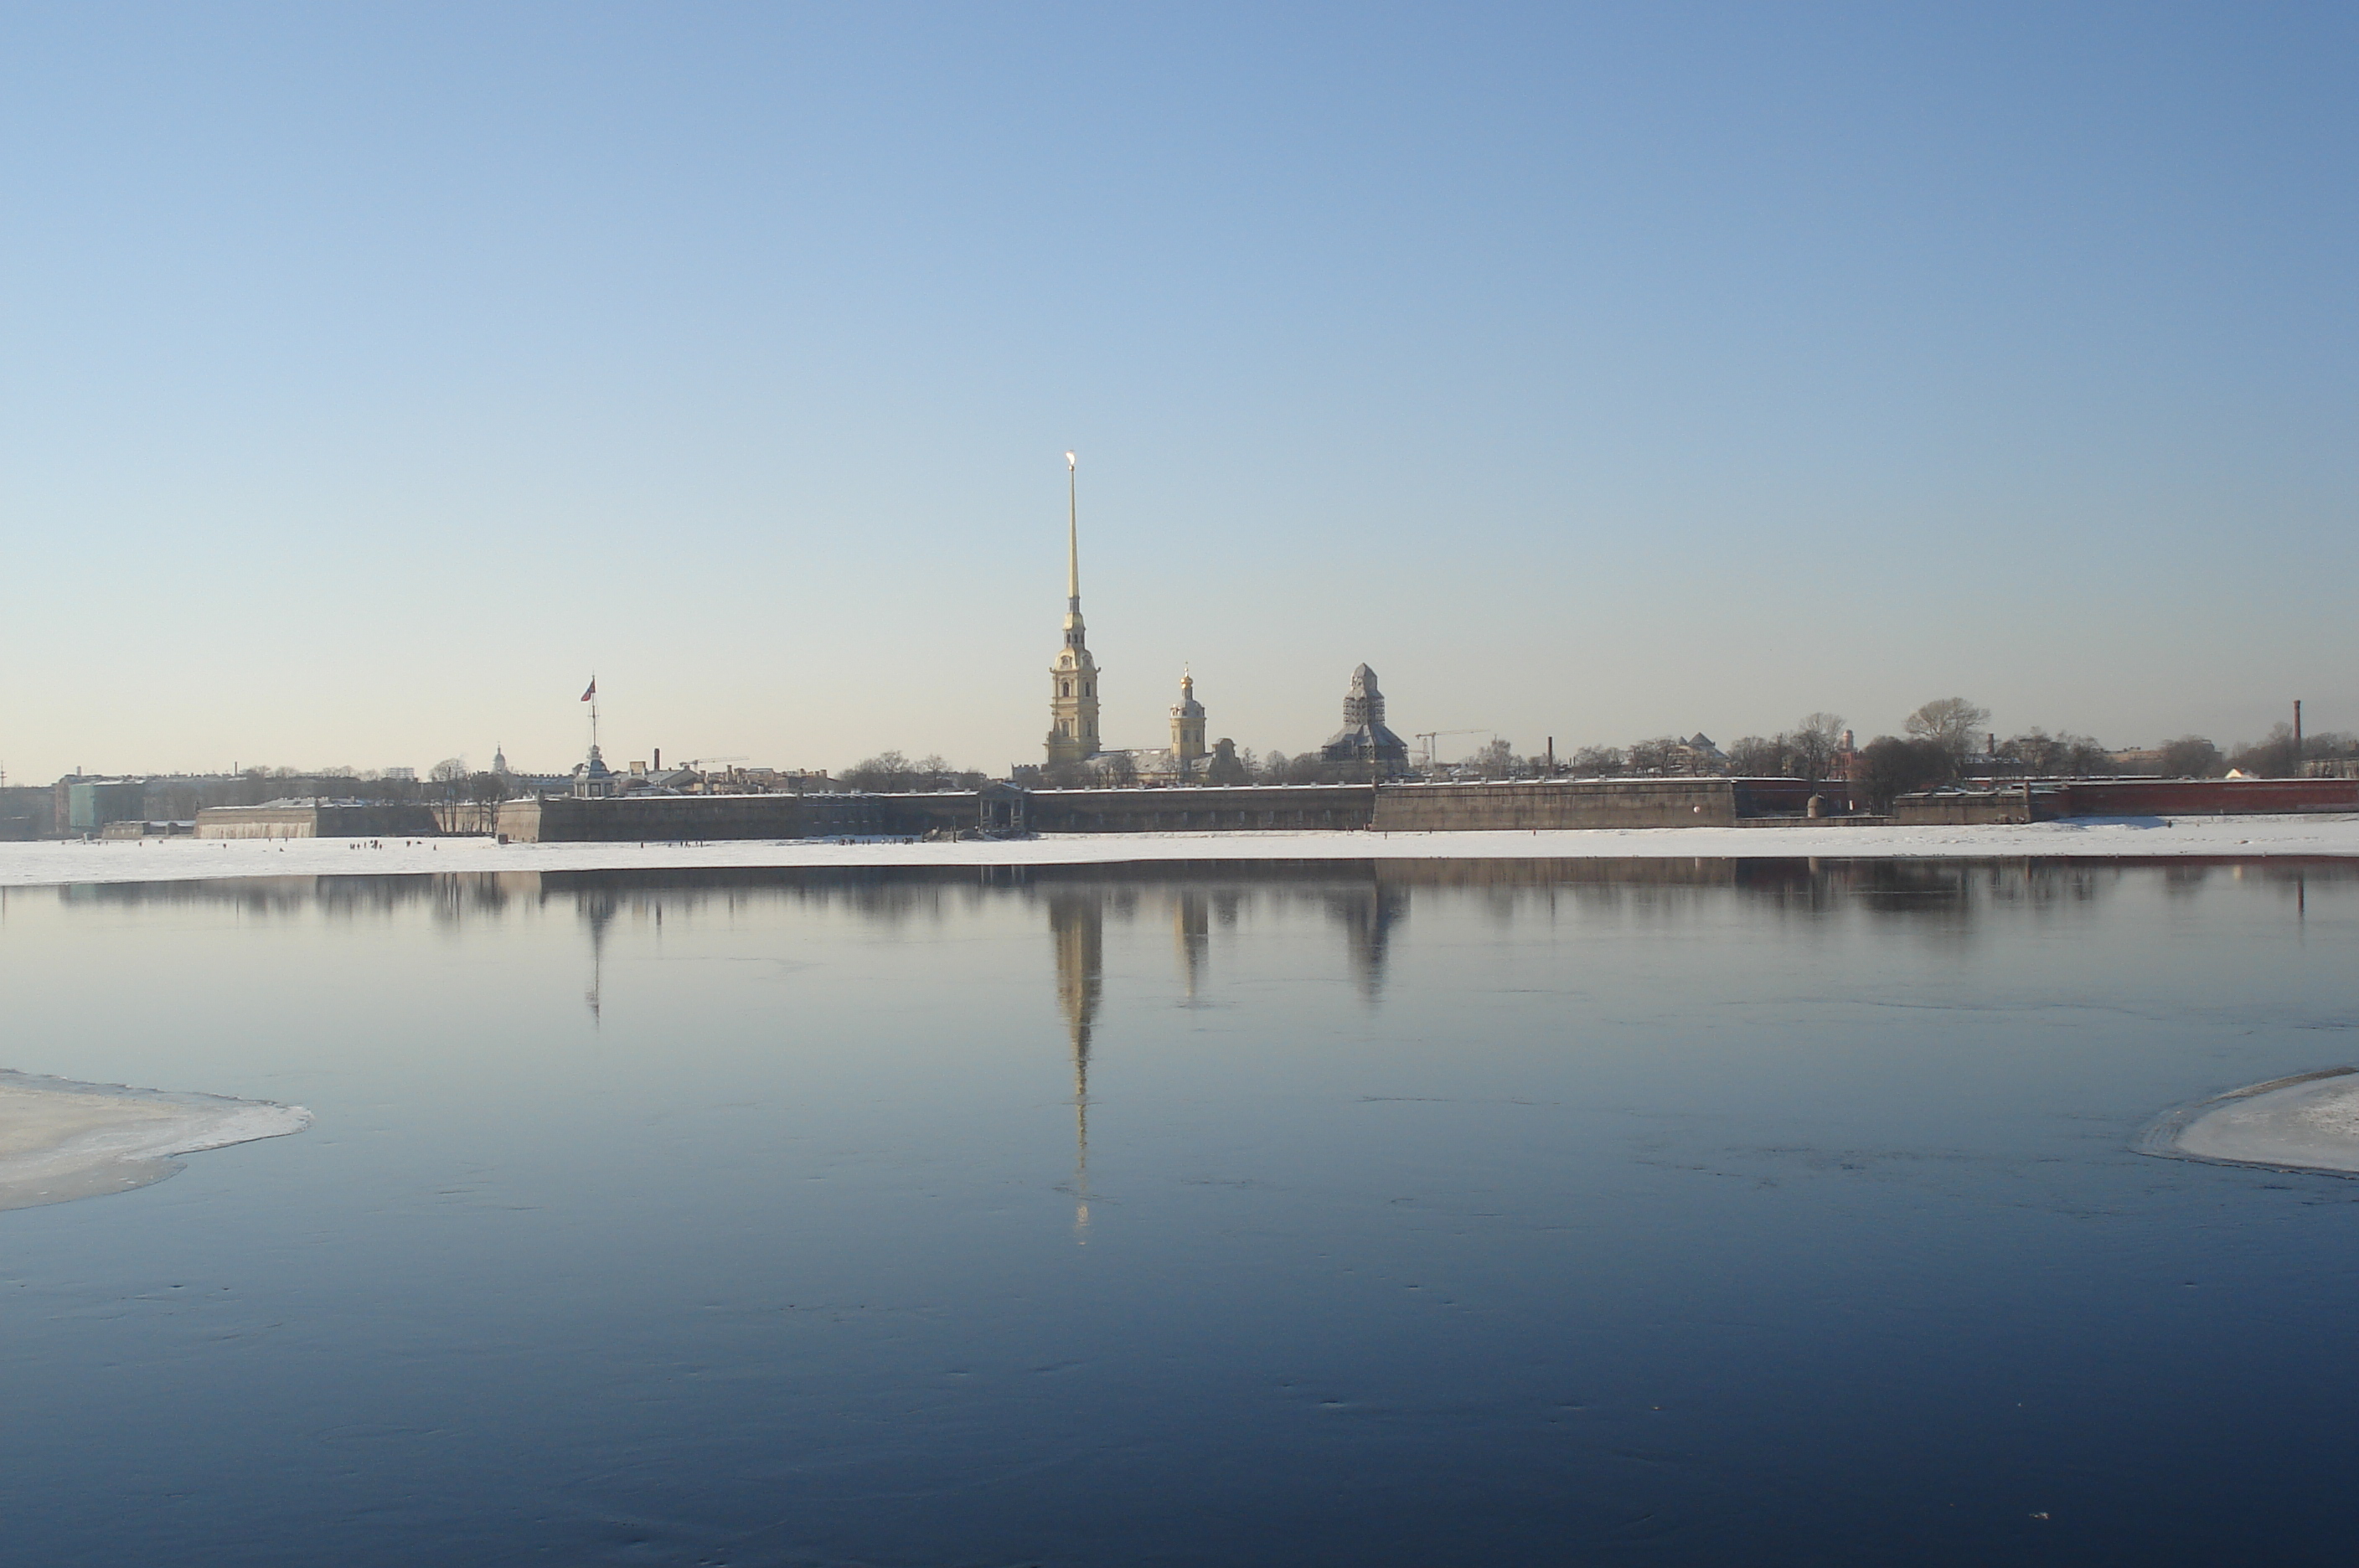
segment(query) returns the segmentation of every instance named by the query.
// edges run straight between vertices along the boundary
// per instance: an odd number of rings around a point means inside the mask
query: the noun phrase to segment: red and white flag
[[[583,693],[580,701],[587,702],[592,700],[596,693],[596,684],[594,675],[588,687]]]

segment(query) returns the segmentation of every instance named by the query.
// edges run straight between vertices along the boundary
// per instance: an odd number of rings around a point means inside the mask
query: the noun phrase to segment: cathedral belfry
[[[1097,686],[1098,670],[1086,646],[1079,588],[1076,457],[1069,451],[1069,547],[1068,608],[1063,626],[1063,644],[1051,668],[1051,726],[1046,740],[1047,760],[1050,766],[1081,761],[1099,754],[1101,750]]]
[[[1183,668],[1180,702],[1170,709],[1171,751],[1175,772],[1183,779],[1194,774],[1207,753],[1206,742],[1207,716],[1205,707],[1195,698],[1192,672]]]

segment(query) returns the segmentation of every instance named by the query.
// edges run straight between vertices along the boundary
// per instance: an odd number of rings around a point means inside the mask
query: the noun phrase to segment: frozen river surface
[[[0,1214],[0,1510],[9,1562],[405,1564],[2335,1563],[2350,1557],[2348,1438],[2359,1399],[2359,1183],[2342,1176],[2142,1158],[2132,1140],[2165,1106],[2359,1060],[2359,875],[2349,863],[1548,861],[766,869],[318,878],[19,888],[0,897],[1,1070],[310,1108],[309,1131],[204,1152],[158,1185]]]

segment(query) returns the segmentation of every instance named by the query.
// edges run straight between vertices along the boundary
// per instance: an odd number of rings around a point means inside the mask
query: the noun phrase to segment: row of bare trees
[[[896,793],[959,789],[979,789],[985,780],[985,775],[978,770],[958,768],[936,753],[913,760],[897,750],[887,750],[857,762],[838,776],[842,783],[856,790]]]

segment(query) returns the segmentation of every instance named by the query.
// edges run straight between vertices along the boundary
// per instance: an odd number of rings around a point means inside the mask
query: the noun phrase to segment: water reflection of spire
[[[590,891],[582,898],[580,908],[590,928],[592,953],[592,976],[585,998],[595,1029],[602,1025],[603,997],[603,953],[607,929],[618,912],[619,901],[612,891],[601,888]]]
[[[1408,889],[1374,880],[1364,888],[1331,893],[1327,899],[1330,911],[1343,923],[1353,977],[1364,1000],[1373,1007],[1381,999],[1392,927],[1407,913]]]
[[[1174,907],[1174,938],[1183,990],[1182,1006],[1198,1006],[1198,992],[1209,953],[1209,901],[1201,891],[1183,890],[1179,895]]]
[[[1051,892],[1048,902],[1060,1007],[1066,1021],[1072,1062],[1076,1138],[1076,1158],[1073,1191],[1076,1203],[1075,1228],[1077,1241],[1086,1244],[1089,1214],[1087,1111],[1089,1106],[1088,1078],[1092,1034],[1103,991],[1104,898],[1097,889]]]

